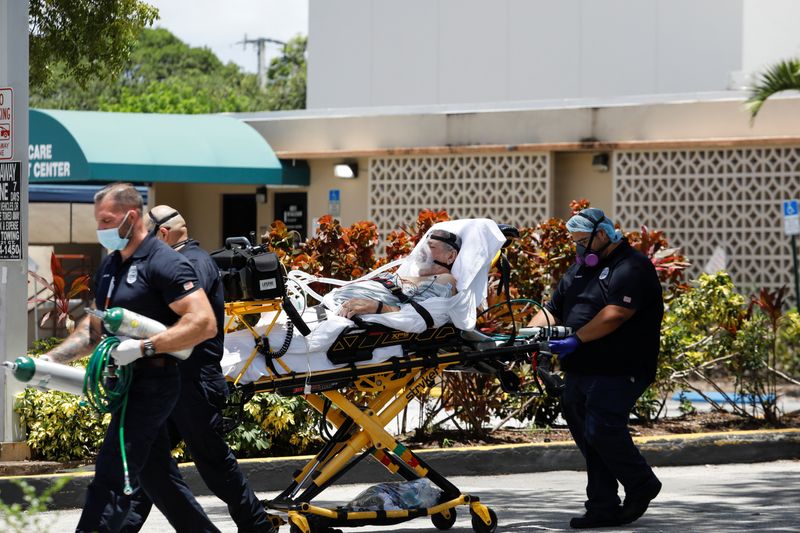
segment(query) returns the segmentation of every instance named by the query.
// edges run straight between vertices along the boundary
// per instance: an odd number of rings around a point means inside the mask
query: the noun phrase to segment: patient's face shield
[[[406,260],[409,270],[407,275],[422,277],[445,273],[449,273],[460,249],[461,241],[458,236],[449,232],[435,229],[426,236],[424,245],[417,245]]]

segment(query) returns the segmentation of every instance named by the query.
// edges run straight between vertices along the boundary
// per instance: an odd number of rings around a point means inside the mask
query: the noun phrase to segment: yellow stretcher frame
[[[277,358],[272,361],[281,365],[288,374],[277,374],[269,370],[270,375],[248,385],[239,385],[241,377],[259,352],[258,344],[233,382],[238,388],[252,392],[272,392],[302,396],[337,431],[317,454],[294,476],[289,486],[273,500],[264,502],[267,508],[287,514],[291,533],[321,533],[336,527],[356,527],[366,525],[389,525],[428,515],[437,529],[450,529],[456,521],[456,506],[468,506],[472,517],[472,527],[478,533],[493,533],[497,527],[497,517],[494,511],[480,502],[478,497],[463,493],[413,452],[393,437],[385,428],[413,399],[427,391],[447,368],[473,361],[528,358],[537,348],[533,345],[475,351],[454,346],[450,350],[435,349],[436,353],[415,353],[401,360],[321,371],[306,375],[293,372]],[[409,480],[426,477],[443,491],[441,502],[432,507],[389,511],[357,512],[317,507],[310,501],[369,454],[391,472]],[[276,322],[281,306],[281,300],[226,303],[226,312],[231,318],[226,325],[226,333],[237,318],[248,328],[257,340],[266,338]],[[262,337],[246,323],[243,315],[275,310],[275,317]],[[337,389],[349,385],[367,396],[363,405],[357,405]],[[269,514],[276,527],[285,523],[279,514]]]

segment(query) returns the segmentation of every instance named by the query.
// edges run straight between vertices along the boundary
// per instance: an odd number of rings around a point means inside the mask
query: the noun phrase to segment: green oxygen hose
[[[114,336],[103,339],[94,350],[87,366],[83,387],[83,393],[90,406],[99,414],[114,413],[121,409],[119,424],[119,438],[124,476],[124,494],[131,495],[133,491],[130,482],[124,438],[124,423],[128,398],[128,393],[132,380],[133,374],[132,369],[127,366],[119,367],[110,363],[112,350],[121,342]]]

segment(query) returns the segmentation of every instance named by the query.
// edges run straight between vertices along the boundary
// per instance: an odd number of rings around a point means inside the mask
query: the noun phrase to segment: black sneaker
[[[621,520],[621,508],[617,508],[617,510],[604,512],[592,511],[587,511],[582,517],[573,517],[570,521],[570,527],[576,529],[582,529],[606,527],[618,526],[624,524]]]
[[[647,510],[650,502],[659,494],[663,484],[656,478],[654,481],[641,489],[634,491],[629,495],[626,494],[620,518],[623,520],[620,524],[629,524],[639,519]]]

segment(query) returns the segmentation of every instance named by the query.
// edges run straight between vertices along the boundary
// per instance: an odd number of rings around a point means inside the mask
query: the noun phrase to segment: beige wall
[[[70,203],[32,203],[28,205],[29,225],[29,244],[45,244],[66,243],[70,242],[71,232],[71,216]]]
[[[96,231],[97,227],[94,215],[94,204],[72,204],[72,216],[71,239],[71,243],[88,243],[97,244],[97,239]]]
[[[354,160],[348,160],[348,163],[354,161],[358,163],[358,176],[353,179],[343,179],[335,177],[333,173],[334,166],[345,161],[337,159],[327,159],[313,160],[309,162],[311,174],[310,185],[308,189],[309,231],[313,235],[314,221],[321,216],[329,213],[328,199],[330,190],[338,189],[340,193],[340,214],[338,218],[343,226],[347,227],[358,221],[368,220],[368,201],[369,181],[368,170],[369,160],[365,158]]]
[[[554,200],[551,215],[565,219],[570,217],[569,201],[585,198],[590,201],[592,206],[603,209],[609,216],[613,217],[612,209],[613,205],[613,167],[606,172],[601,172],[592,167],[592,157],[598,153],[592,152],[558,152],[553,154],[554,166],[553,180]],[[609,153],[609,160],[613,159]]]

